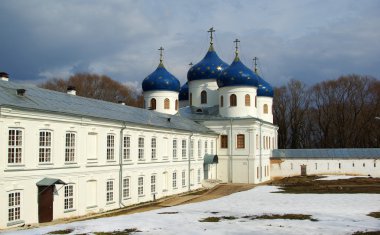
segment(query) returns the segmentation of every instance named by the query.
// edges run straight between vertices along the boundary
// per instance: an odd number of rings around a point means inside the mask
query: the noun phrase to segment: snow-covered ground
[[[320,175],[325,178],[320,178],[316,180],[331,180],[346,179],[355,178],[359,176],[341,175]],[[368,176],[360,176],[361,178],[365,178]]]
[[[337,234],[351,234],[356,231],[375,230],[380,230],[380,220],[366,215],[370,212],[380,211],[380,194],[291,194],[271,193],[279,189],[273,186],[259,186],[251,190],[238,193],[218,199],[156,210],[136,214],[90,220],[39,228],[38,229],[17,231],[18,234],[45,234],[52,231],[73,228],[73,234],[121,230],[129,228],[136,228],[142,232],[137,234],[234,234]],[[308,214],[319,221],[301,220],[253,220],[241,218],[247,215],[270,214],[285,214],[289,213],[300,214]],[[239,218],[235,220],[222,220],[218,222],[198,222],[202,219],[211,216],[234,216]],[[163,212],[179,212],[175,214],[158,214]],[[17,233],[14,231],[7,234]]]

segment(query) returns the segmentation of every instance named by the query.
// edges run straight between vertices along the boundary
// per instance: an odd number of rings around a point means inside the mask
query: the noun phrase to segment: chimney
[[[122,105],[126,105],[125,102],[120,100],[120,101],[117,102]]]
[[[67,90],[67,94],[74,95],[76,95],[76,91],[75,86],[68,86]]]
[[[26,91],[25,89],[17,89],[17,95],[22,96],[24,96]]]
[[[0,80],[4,81],[8,81],[9,79],[9,75],[8,74],[4,72],[0,72]]]

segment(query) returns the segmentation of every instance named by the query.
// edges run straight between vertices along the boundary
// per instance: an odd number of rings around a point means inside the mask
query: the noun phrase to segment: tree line
[[[316,84],[310,87],[298,80],[291,80],[286,85],[275,88],[273,104],[274,123],[279,126],[278,137],[278,148],[355,148],[380,147],[380,121],[374,117],[380,117],[380,81],[367,76],[353,75],[342,76],[335,80],[324,81]]]
[[[76,91],[77,95],[80,96],[102,100],[112,102],[122,102],[130,106],[143,107],[143,98],[141,93],[135,90],[131,87],[120,83],[121,82],[116,81],[105,75],[101,75],[88,73],[79,73],[69,77],[68,79],[56,78],[50,79],[45,82],[38,85],[39,87],[43,88],[62,92],[66,92],[69,86],[74,86]]]

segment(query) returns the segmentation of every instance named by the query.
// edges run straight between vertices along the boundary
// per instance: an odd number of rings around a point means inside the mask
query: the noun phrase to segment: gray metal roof
[[[216,134],[204,126],[186,118],[176,115],[169,115],[134,107],[114,103],[72,95],[40,88],[33,85],[20,84],[7,81],[0,81],[0,106],[49,112],[78,116],[92,117],[117,121],[132,123],[147,126],[161,127],[162,128],[183,130],[192,132],[203,133],[209,133]],[[25,89],[26,91],[24,96],[17,95],[17,89]]]
[[[349,158],[355,159],[359,158],[366,159],[380,159],[380,148],[344,148],[342,149],[276,149],[272,150],[272,158],[289,159],[295,159],[297,158],[302,159],[307,158],[307,159],[311,158],[316,159],[321,158],[325,159],[327,158],[334,159],[332,158],[345,159],[351,159]]]
[[[197,108],[198,110],[200,108],[191,107],[187,106],[179,109],[179,112],[180,116],[196,121],[205,121],[222,120],[220,121],[227,120],[245,120],[249,119],[252,120],[256,120],[260,122],[265,123],[272,125],[274,125],[273,124],[257,118],[249,116],[245,117],[232,117],[234,118],[226,117],[222,117],[219,113],[219,106],[217,105],[212,107],[202,108],[202,112],[197,112]]]
[[[62,184],[66,185],[66,183],[59,179],[49,178],[45,178],[41,180],[36,183],[37,186],[49,186],[57,184]]]

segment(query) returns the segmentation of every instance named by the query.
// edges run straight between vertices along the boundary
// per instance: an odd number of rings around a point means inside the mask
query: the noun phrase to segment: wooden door
[[[50,186],[39,186],[38,189],[38,207],[39,223],[49,222],[53,220],[53,201],[54,185]]]
[[[307,166],[305,165],[301,165],[301,176],[306,176],[307,174]]]

